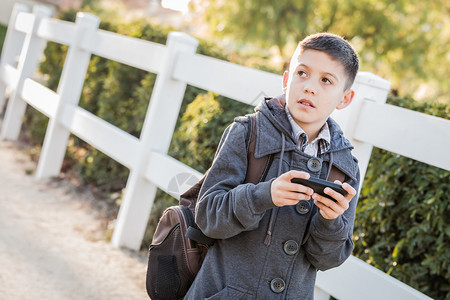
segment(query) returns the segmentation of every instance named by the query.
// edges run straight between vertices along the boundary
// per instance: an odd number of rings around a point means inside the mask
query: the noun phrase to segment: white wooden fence
[[[168,189],[169,181],[177,174],[187,173],[197,177],[202,176],[199,172],[167,155],[169,146],[187,83],[250,104],[257,104],[262,95],[278,95],[281,91],[281,76],[244,67],[196,54],[198,40],[184,33],[170,33],[167,44],[163,45],[124,36],[98,29],[99,19],[91,14],[78,13],[75,23],[51,19],[51,12],[45,6],[35,6],[31,14],[25,5],[17,4],[13,10],[0,62],[0,112],[5,105],[5,90],[9,89],[10,95],[0,133],[0,139],[18,139],[22,120],[27,103],[49,117],[49,123],[36,173],[37,179],[59,174],[70,133],[74,134],[130,169],[130,173],[112,240],[114,246],[135,249],[140,247],[156,191],[158,187],[176,197],[180,194]],[[333,115],[355,146],[355,155],[359,158],[362,173],[364,177],[373,145],[450,171],[450,161],[448,153],[450,146],[450,121],[384,104],[390,87],[389,82],[371,73],[359,72],[353,87],[357,94],[351,106]],[[158,74],[141,135],[137,138],[117,128],[78,106],[79,99],[91,53],[144,70]],[[430,298],[352,256],[339,268],[319,273],[316,286],[316,299],[328,299],[330,294],[339,299],[428,299]],[[32,79],[47,40],[70,46],[68,52],[57,91],[53,91]],[[427,137],[426,143],[419,139],[422,135]]]

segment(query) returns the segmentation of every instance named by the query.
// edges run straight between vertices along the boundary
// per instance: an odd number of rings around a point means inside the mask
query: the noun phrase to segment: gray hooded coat
[[[272,154],[273,159],[264,182],[256,184],[243,184],[247,166],[246,139],[249,128],[248,118],[237,118],[225,131],[217,150],[213,163],[200,192],[196,209],[196,222],[201,230],[208,236],[218,239],[208,252],[203,265],[184,299],[312,299],[317,270],[326,270],[340,265],[348,258],[353,249],[352,235],[357,196],[350,202],[350,208],[337,219],[327,220],[320,215],[312,199],[304,201],[295,206],[276,207],[272,202],[270,190],[272,181],[281,174],[293,169],[308,172],[314,177],[327,178],[332,165],[345,174],[345,181],[358,190],[359,180],[359,170],[356,159],[351,154],[352,145],[344,137],[339,127],[331,118],[327,119],[331,135],[330,149],[314,158],[299,150],[291,133],[291,128],[284,110],[285,101],[274,98],[265,100],[256,108],[257,118],[257,136],[255,154],[256,158]]]

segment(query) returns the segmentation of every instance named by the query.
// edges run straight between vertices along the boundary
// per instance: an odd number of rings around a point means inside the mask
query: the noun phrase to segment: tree
[[[362,70],[371,71],[390,80],[394,89],[401,89],[404,94],[411,94],[418,91],[422,84],[427,84],[429,97],[437,97],[450,103],[449,80],[441,80],[449,73],[450,47],[450,5],[442,0],[432,0],[424,2],[403,0],[395,1],[363,0],[359,1],[343,0],[320,1],[316,0],[283,0],[275,2],[266,0],[237,0],[233,1],[215,0],[208,1],[198,0],[191,6],[201,15],[209,26],[212,34],[221,37],[230,37],[239,42],[250,43],[262,48],[267,48],[275,45],[281,57],[287,61],[297,42],[312,33],[328,31],[344,36],[354,45],[361,58]]]

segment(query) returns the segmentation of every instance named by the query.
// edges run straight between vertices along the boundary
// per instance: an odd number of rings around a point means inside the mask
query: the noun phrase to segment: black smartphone
[[[294,178],[290,182],[297,183],[311,188],[315,191],[314,192],[320,195],[328,198],[336,202],[337,202],[335,199],[328,195],[324,193],[324,188],[329,187],[339,193],[345,196],[349,193],[348,192],[342,188],[342,186],[329,181],[324,180],[312,177],[308,178],[310,179]]]

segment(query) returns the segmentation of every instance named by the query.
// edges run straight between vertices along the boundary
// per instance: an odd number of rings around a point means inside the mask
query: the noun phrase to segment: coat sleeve
[[[214,239],[224,239],[235,236],[241,232],[255,229],[258,225],[266,210],[275,206],[271,200],[270,191],[271,181],[263,182],[257,184],[243,183],[245,179],[247,170],[247,147],[246,138],[249,124],[245,122],[233,122],[224,132],[213,162],[200,191],[196,207],[195,221],[204,234]]]
[[[326,219],[318,212],[312,217],[311,224],[309,228],[309,237],[304,246],[308,260],[319,270],[324,271],[340,265],[350,256],[353,250],[354,246],[352,239],[353,228],[358,197],[358,194],[351,200],[349,208],[342,215],[335,219],[331,220]],[[359,182],[359,168],[357,168],[356,181],[348,182],[358,192]]]

